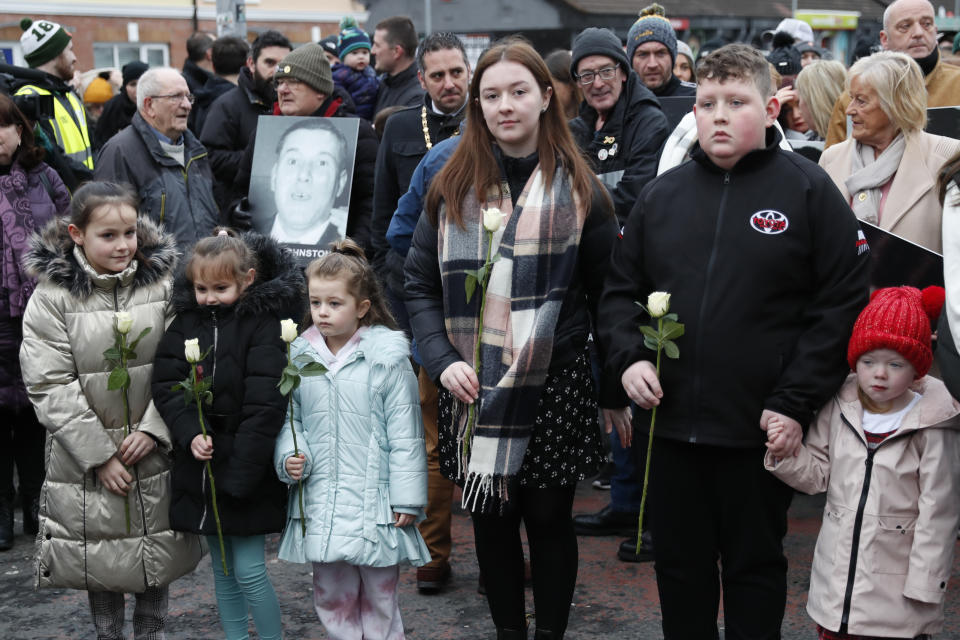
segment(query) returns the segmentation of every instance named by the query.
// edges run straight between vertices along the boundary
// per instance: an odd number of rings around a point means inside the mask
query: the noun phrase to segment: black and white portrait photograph
[[[278,116],[260,116],[257,129],[249,196],[255,229],[289,246],[299,258],[308,260],[323,255],[330,243],[343,237],[346,231],[359,120],[351,118],[333,118]]]

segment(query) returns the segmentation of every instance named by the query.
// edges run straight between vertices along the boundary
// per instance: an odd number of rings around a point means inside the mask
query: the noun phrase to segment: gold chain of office
[[[429,151],[433,145],[429,132],[427,116],[427,109],[425,105],[421,108],[421,117],[422,127],[426,149]],[[453,135],[456,136],[460,134],[460,128],[459,125]]]

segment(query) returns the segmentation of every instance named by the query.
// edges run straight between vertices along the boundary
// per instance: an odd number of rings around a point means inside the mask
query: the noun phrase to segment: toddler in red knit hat
[[[856,321],[846,355],[853,371],[833,399],[819,412],[797,455],[779,459],[767,452],[764,466],[793,488],[809,494],[827,491],[824,516],[814,555],[806,610],[818,625],[819,639],[921,638],[942,628],[944,595],[951,572],[960,507],[956,498],[960,484],[960,407],[940,380],[926,375],[932,362],[931,329],[943,303],[942,288],[897,287],[878,290]],[[781,426],[773,423],[768,429],[768,449],[780,436]]]

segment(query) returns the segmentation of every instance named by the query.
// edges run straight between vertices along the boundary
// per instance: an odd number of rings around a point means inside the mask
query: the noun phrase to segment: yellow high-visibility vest
[[[48,121],[53,129],[54,141],[64,152],[67,156],[90,169],[94,168],[92,151],[85,112],[83,105],[79,98],[71,92],[64,94],[54,94],[48,90],[34,85],[26,85],[17,90],[16,95],[54,95],[54,117]]]

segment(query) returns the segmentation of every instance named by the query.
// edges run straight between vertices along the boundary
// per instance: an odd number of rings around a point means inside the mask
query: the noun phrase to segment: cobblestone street
[[[652,564],[627,564],[617,560],[615,554],[620,537],[580,537],[580,574],[566,639],[573,640],[600,638],[661,639],[657,593]],[[407,638],[412,640],[431,639],[487,640],[496,635],[484,600],[476,591],[478,575],[469,520],[463,513],[454,513],[454,575],[449,587],[438,595],[420,596],[415,589],[415,572],[408,568],[402,572],[401,603]],[[20,535],[13,550],[0,554],[0,637],[15,639],[94,639],[85,594],[72,590],[32,590],[32,539]],[[821,515],[822,499],[798,495],[793,502],[786,545],[790,564],[788,606],[783,628],[784,640],[814,639],[814,628],[804,610],[810,562]],[[171,640],[223,638],[217,617],[210,564],[206,557],[196,572],[172,584],[167,638]],[[268,539],[268,566],[274,584],[280,596],[286,639],[307,640],[327,638],[312,609],[310,567],[276,560],[277,535]],[[947,596],[947,625],[937,639],[960,639],[960,594],[956,577]],[[577,513],[594,511],[605,505],[610,494],[591,489],[588,482],[582,482],[574,508]],[[528,590],[528,608],[532,608],[532,597]],[[20,531],[19,511],[15,530]],[[257,638],[251,626],[251,638]],[[955,561],[954,576],[959,572]]]

